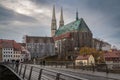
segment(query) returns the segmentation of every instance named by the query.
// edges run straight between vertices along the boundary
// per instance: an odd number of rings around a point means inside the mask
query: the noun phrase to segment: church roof
[[[55,36],[58,36],[65,33],[74,31],[87,32],[92,32],[90,30],[82,18],[81,18],[77,20],[65,25],[61,27],[58,27],[60,28],[56,31]]]

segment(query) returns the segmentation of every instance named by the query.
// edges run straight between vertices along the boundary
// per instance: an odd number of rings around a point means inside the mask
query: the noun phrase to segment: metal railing
[[[82,78],[78,76],[73,76],[75,75],[68,74],[54,70],[48,69],[44,67],[40,67],[42,66],[38,67],[32,66],[28,64],[20,64],[17,68],[15,64],[9,64],[8,66],[12,68],[19,76],[26,80],[87,80],[89,79]]]
[[[48,66],[63,68],[63,67],[66,68],[80,69],[83,70],[89,70],[94,72],[95,71],[106,72],[107,74],[112,72],[113,73],[120,73],[120,64],[116,63],[112,64],[100,64],[84,65],[75,65],[75,63],[73,62],[65,62],[59,61],[61,62],[52,61],[48,61],[50,62],[45,62],[44,64],[38,65],[39,67],[32,66],[29,64],[19,64],[19,66],[17,65],[16,67],[16,64],[8,64],[7,62],[7,66],[8,66],[12,69],[21,77],[26,80],[86,80],[88,79],[80,78],[82,77],[72,75],[68,73],[60,72],[59,71],[59,70],[52,69],[44,67],[44,66]]]
[[[66,68],[79,69],[92,71],[95,72],[93,71],[101,72],[112,73],[116,73],[120,74],[120,63],[110,63],[112,64],[108,63],[106,65],[106,63],[92,64],[87,65],[79,64],[81,65],[76,65],[75,62],[71,61],[57,61],[59,62],[55,61],[47,61],[43,64],[39,64],[42,66],[42,65],[45,66],[50,66],[54,67],[58,68],[56,67],[62,68],[62,67]]]

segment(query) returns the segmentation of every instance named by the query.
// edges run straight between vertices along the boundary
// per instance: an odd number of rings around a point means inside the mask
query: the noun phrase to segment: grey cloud
[[[0,23],[3,24],[8,24],[12,22],[13,21],[27,22],[29,23],[30,22],[37,22],[37,20],[35,18],[28,16],[17,13],[12,10],[6,8],[2,6],[0,6]]]
[[[120,10],[120,6],[119,3],[120,5],[120,0],[87,0],[87,4],[89,7],[90,8],[101,11],[104,11],[106,13],[112,14],[118,12],[120,12],[120,11],[117,10]],[[117,14],[118,14],[119,13],[117,13]]]
[[[56,11],[57,23],[59,23],[60,11],[60,7],[62,6],[64,10],[64,16],[65,24],[70,22],[74,20],[75,20],[75,12],[77,8],[79,12],[79,16],[84,18],[85,21],[93,32],[93,36],[94,35],[101,39],[109,41],[114,44],[115,43],[119,42],[120,38],[119,36],[120,30],[120,0],[31,0],[31,2],[35,3],[38,7],[46,9],[51,9],[51,12],[52,12],[52,5],[56,4]],[[35,19],[38,15],[36,17],[32,17],[23,15],[16,13],[14,11],[4,8],[6,7],[0,6],[0,24],[3,23],[6,28],[8,27],[12,28],[10,29],[0,28],[0,36],[5,35],[7,38],[7,36],[10,38],[8,33],[11,32],[12,32],[10,36],[12,36],[12,40],[13,39],[20,41],[21,39],[24,34],[31,35],[36,35],[41,36],[50,35],[50,26],[51,18],[50,16],[46,16],[42,14],[39,15],[42,15],[43,15],[42,20],[41,20],[34,25],[30,25],[29,22],[36,22],[37,20]],[[14,26],[10,24],[10,25],[4,24],[6,23],[11,23],[11,21],[19,21],[29,23],[26,25],[21,27],[21,25],[14,25]],[[2,31],[4,31],[9,31],[6,33]],[[18,38],[19,35],[21,38]],[[27,27],[25,26],[29,26],[29,28]],[[48,13],[50,14],[53,15],[51,14],[53,13]],[[13,32],[12,30],[13,28]]]
[[[55,4],[53,3],[57,0],[30,0],[37,5],[42,5],[43,6],[47,5],[47,6],[51,4]]]

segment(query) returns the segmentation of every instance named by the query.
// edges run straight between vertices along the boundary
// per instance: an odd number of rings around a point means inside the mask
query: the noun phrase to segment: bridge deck
[[[98,80],[96,79],[103,80],[120,80],[120,74],[109,73],[103,72],[96,72],[84,70],[78,69],[74,69],[62,67],[62,69],[60,65],[59,67],[54,66],[50,67],[52,66],[46,66],[43,68],[55,70],[61,72],[68,74],[74,75],[85,78],[89,80]],[[40,67],[40,65],[30,65],[33,66]]]
[[[62,66],[57,67],[55,66],[44,66],[29,64],[20,64],[18,68],[17,68],[13,65],[10,64],[9,66],[7,65],[5,65],[8,69],[12,71],[15,75],[19,77],[20,80],[24,80],[22,79],[27,80],[98,80],[96,79],[103,80],[120,80],[120,78],[119,74],[115,74],[102,72],[95,72],[83,70],[77,69],[73,69],[67,68],[64,66],[60,67]]]

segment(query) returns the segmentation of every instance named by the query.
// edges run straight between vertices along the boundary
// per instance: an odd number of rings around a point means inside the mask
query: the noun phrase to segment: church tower
[[[57,28],[56,21],[55,10],[55,6],[53,6],[53,12],[52,16],[51,29],[51,36],[53,37],[55,34]]]
[[[63,14],[63,11],[61,7],[61,12],[59,24],[59,27],[64,26]]]

